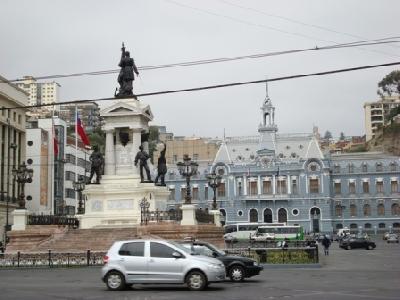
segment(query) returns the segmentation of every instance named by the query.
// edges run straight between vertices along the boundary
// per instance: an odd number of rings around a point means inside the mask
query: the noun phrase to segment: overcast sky
[[[41,76],[118,69],[122,40],[135,60],[137,66],[158,65],[205,59],[239,56],[344,43],[366,39],[377,39],[399,35],[399,21],[400,1],[394,0],[323,0],[270,1],[204,0],[150,0],[144,1],[124,0],[46,0],[27,1],[13,0],[1,0],[0,17],[0,75],[9,79],[20,78],[25,75]],[[269,84],[269,94],[276,109],[276,121],[280,133],[311,133],[313,125],[318,125],[321,135],[328,129],[337,137],[342,130],[347,135],[361,135],[365,134],[363,103],[377,99],[377,83],[395,68],[387,67],[325,76],[274,82]],[[134,93],[141,93],[242,81],[258,80],[302,73],[309,73],[369,64],[377,64],[399,61],[400,53],[398,46],[378,46],[309,52],[188,67],[181,67],[144,71],[134,83]],[[164,125],[176,135],[221,137],[225,128],[226,136],[256,135],[261,118],[260,107],[265,96],[265,84],[255,84],[245,86],[141,98],[145,102],[150,104],[155,117],[153,124]],[[117,74],[99,76],[85,76],[55,80],[61,84],[61,101],[110,97],[117,86]],[[108,103],[98,103],[104,108]]]

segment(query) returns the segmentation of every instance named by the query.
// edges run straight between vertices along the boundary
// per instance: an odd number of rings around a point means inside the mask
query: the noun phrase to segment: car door
[[[180,251],[175,250],[175,249],[163,242],[151,241],[150,244],[150,254],[148,260],[148,282],[167,283],[182,283],[184,280],[184,275],[183,273],[185,264],[187,260],[183,253]],[[183,255],[179,258],[174,257],[173,254],[175,251]]]
[[[145,282],[147,279],[147,274],[148,270],[147,263],[147,259],[145,256],[145,241],[141,242],[129,242],[122,244],[118,254],[120,263],[125,269],[127,280],[129,282]]]

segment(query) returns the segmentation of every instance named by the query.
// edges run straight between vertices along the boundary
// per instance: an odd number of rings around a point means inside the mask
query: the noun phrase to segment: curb
[[[322,268],[322,266],[320,263],[317,263],[313,264],[259,264],[265,268],[263,269],[290,269],[307,268],[313,269],[318,268]]]

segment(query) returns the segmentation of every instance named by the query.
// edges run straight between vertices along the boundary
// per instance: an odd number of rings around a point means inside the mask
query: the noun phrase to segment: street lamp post
[[[12,175],[14,176],[14,180],[16,180],[18,184],[20,193],[19,196],[18,206],[17,209],[26,209],[25,204],[25,196],[24,191],[25,187],[25,183],[30,183],[32,182],[33,170],[26,167],[25,162],[23,162],[16,170],[15,167],[12,171]]]
[[[215,210],[217,209],[216,194],[216,190],[221,183],[222,178],[221,176],[216,174],[214,169],[214,171],[212,173],[207,176],[208,180],[208,184],[213,190],[213,200],[212,209]]]
[[[150,204],[145,197],[141,200],[140,204],[141,212],[141,225],[143,225],[143,224],[147,225],[148,217],[148,215]]]
[[[344,223],[344,211],[346,208],[346,206],[342,205],[341,205],[341,209],[342,221],[342,228],[345,228]]]
[[[191,161],[191,159],[186,153],[183,158],[184,162],[178,162],[177,164],[180,175],[186,178],[186,189],[185,204],[191,204],[191,194],[190,181],[190,177],[196,174],[197,173],[198,165],[196,162]]]
[[[78,192],[78,214],[84,214],[85,212],[83,205],[83,201],[82,192],[85,188],[85,182],[81,175],[78,180],[73,182],[73,187],[76,192]]]

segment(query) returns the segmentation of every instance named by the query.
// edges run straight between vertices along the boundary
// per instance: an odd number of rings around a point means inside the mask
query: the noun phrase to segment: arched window
[[[392,215],[396,215],[394,216],[400,215],[400,209],[399,204],[395,203],[393,205],[392,203],[391,210]]]
[[[357,216],[357,208],[355,204],[351,204],[350,207],[350,215],[353,216]]]
[[[378,172],[382,172],[383,171],[383,167],[382,163],[376,163],[376,171]]]
[[[338,217],[342,216],[342,206],[340,205],[336,205],[335,208],[335,216]]]
[[[264,211],[264,222],[267,223],[271,223],[273,222],[273,218],[272,211],[270,208],[266,208]]]
[[[384,229],[386,227],[385,223],[379,223],[378,227],[381,229]]]
[[[371,229],[372,227],[373,226],[369,223],[366,223],[364,226],[365,229]]]
[[[385,214],[385,209],[384,204],[381,203],[377,205],[377,212],[378,216],[384,216]]]
[[[397,170],[397,166],[396,162],[392,162],[391,164],[390,162],[390,171],[396,171]]]
[[[363,208],[364,217],[365,216],[370,216],[371,214],[371,208],[369,204],[365,204]]]
[[[363,163],[362,166],[362,172],[366,173],[368,170],[368,165],[365,163]]]
[[[354,223],[353,223],[351,224],[350,225],[350,229],[357,229],[358,227],[358,225]]]
[[[282,208],[281,207],[278,211],[278,222],[281,223],[286,223],[287,221],[287,213],[286,209]]]
[[[258,211],[256,209],[252,208],[250,211],[249,215],[250,219],[250,222],[258,222]]]
[[[400,223],[396,223],[398,222],[394,223],[393,224],[393,228],[395,229],[396,227],[396,229],[400,228]]]

